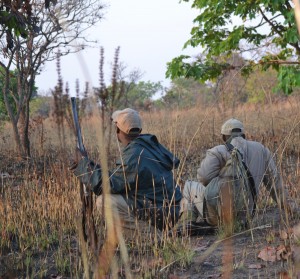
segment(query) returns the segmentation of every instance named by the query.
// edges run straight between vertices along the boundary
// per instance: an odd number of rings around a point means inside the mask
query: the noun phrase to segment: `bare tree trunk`
[[[29,112],[28,105],[24,105],[24,106],[21,111],[20,115],[19,124],[19,131],[21,142],[23,152],[23,156],[24,156],[29,158],[31,156],[30,149],[29,130]]]
[[[16,145],[17,151],[19,155],[19,156],[23,158],[25,156],[25,152],[24,152],[22,143],[18,127],[18,123],[15,119],[10,117],[11,123],[13,128],[13,132],[14,138]]]

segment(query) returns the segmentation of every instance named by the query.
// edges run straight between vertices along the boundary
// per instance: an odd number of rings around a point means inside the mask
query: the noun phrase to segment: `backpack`
[[[257,195],[254,180],[246,164],[240,151],[230,143],[226,143],[225,145],[227,149],[230,153],[230,156],[226,162],[225,166],[221,170],[219,175],[220,181],[225,181],[231,183],[232,187],[233,195],[233,215],[236,220],[240,223],[246,227],[248,227],[250,221],[253,217],[255,213],[256,207],[256,203]]]

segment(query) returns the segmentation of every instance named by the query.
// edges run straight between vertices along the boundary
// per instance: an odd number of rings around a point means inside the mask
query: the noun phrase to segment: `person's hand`
[[[87,157],[87,153],[86,151],[82,152],[77,148],[76,148],[75,152],[71,158],[69,164],[69,169],[72,170],[76,168],[77,167],[78,163],[83,157]]]

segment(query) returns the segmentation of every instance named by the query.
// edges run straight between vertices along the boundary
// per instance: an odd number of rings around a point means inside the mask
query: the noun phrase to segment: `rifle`
[[[97,254],[97,237],[93,213],[93,200],[92,196],[91,189],[82,183],[80,181],[80,195],[82,203],[82,229],[85,242],[89,239],[90,244],[93,252]],[[88,158],[86,150],[84,146],[78,116],[77,110],[76,99],[75,97],[71,97],[71,101],[72,109],[74,124],[77,140],[77,147],[83,157]]]
[[[75,97],[71,97],[71,101],[73,117],[75,130],[77,138],[77,147],[82,155],[86,157],[87,157],[87,155],[85,147],[84,148],[82,137],[81,130],[78,117],[77,110],[76,99]]]

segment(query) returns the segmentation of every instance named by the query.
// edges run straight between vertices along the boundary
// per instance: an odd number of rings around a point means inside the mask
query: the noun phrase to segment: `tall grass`
[[[15,276],[31,278],[44,278],[53,274],[62,275],[72,278],[82,278],[84,271],[83,258],[92,266],[98,264],[89,251],[82,257],[83,248],[78,233],[78,220],[80,213],[79,183],[67,168],[75,147],[73,133],[68,126],[64,127],[64,140],[59,138],[55,128],[55,119],[49,119],[32,122],[31,133],[33,159],[25,162],[18,160],[9,123],[4,127],[0,143],[0,173],[8,172],[10,177],[0,179],[0,256],[3,263],[0,267],[0,276],[11,273]],[[196,178],[196,170],[208,148],[221,143],[220,128],[223,122],[229,118],[236,117],[245,123],[247,138],[260,141],[273,151],[287,187],[292,197],[298,201],[300,138],[300,125],[299,100],[295,97],[291,97],[286,100],[275,103],[258,106],[240,106],[231,114],[232,110],[220,110],[198,106],[187,110],[159,111],[141,112],[144,128],[142,132],[156,134],[161,142],[182,160],[180,167],[175,173],[179,182]],[[194,254],[191,239],[187,237],[182,239],[166,236],[161,246],[155,246],[133,243],[124,245],[120,230],[111,229],[119,243],[123,243],[112,255],[111,273],[114,278],[129,276],[136,274],[136,278],[165,278],[175,267],[180,269],[187,268],[192,262]],[[105,137],[100,141],[102,128],[98,112],[81,122],[85,142],[90,158],[98,162],[105,160],[109,168],[113,167],[115,159],[119,156],[116,137],[112,135],[108,158],[104,147],[108,141],[108,131],[104,131]],[[104,243],[105,229],[99,214],[95,208],[96,223],[101,245]],[[224,266],[232,264],[232,258],[223,258]],[[272,201],[260,200],[261,209]],[[232,276],[232,269],[226,269],[225,276]]]

